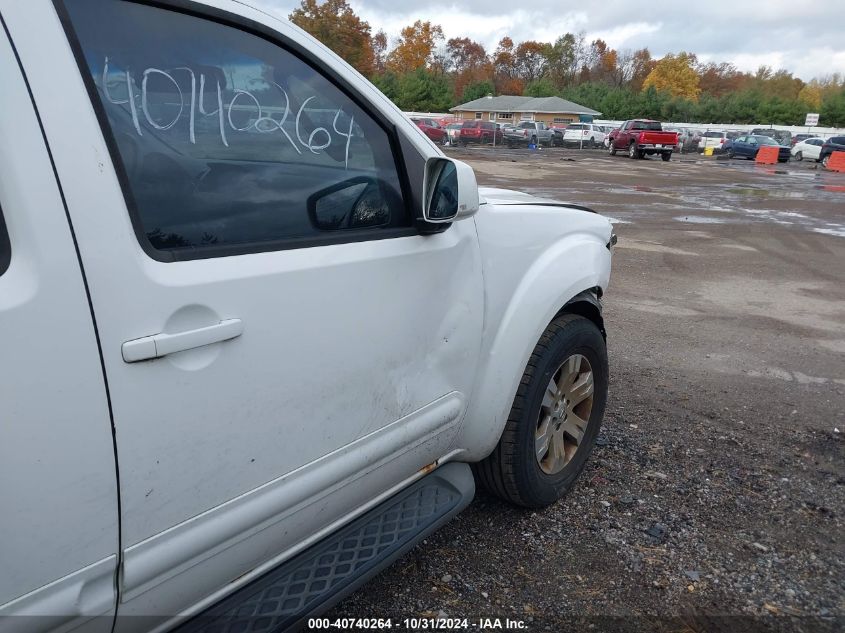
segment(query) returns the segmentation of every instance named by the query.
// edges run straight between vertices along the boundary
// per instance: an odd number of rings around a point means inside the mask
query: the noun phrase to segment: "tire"
[[[608,152],[610,156],[615,156],[617,151],[613,144],[612,140],[608,145]]]
[[[826,169],[829,163],[830,155],[826,155],[821,161],[822,164]]]
[[[489,491],[507,501],[520,506],[538,508],[552,504],[566,494],[582,471],[598,435],[606,404],[608,381],[608,363],[604,339],[594,323],[580,315],[566,314],[555,319],[546,329],[534,349],[519,385],[503,434],[491,455],[473,466],[477,481]],[[575,384],[586,384],[585,372],[588,368],[592,379],[592,393],[573,406],[564,402],[553,411],[564,412],[563,421],[552,416],[553,405],[546,403],[558,401],[549,388],[568,376],[576,375]],[[546,438],[554,436],[548,443],[543,459],[535,457],[535,447],[540,439],[544,421]],[[576,447],[573,434],[566,441],[567,427],[583,433]],[[585,424],[576,426],[571,414]],[[581,389],[576,397],[582,397],[585,390]],[[589,403],[589,414],[586,413],[585,403]],[[566,456],[559,460],[555,459],[557,455]]]
[[[733,159],[735,156],[734,151],[731,149],[730,148],[727,152],[727,156],[729,159]]]
[[[530,144],[532,144],[536,147],[538,146],[537,143],[537,138],[536,136],[532,136],[530,140]]]
[[[783,159],[779,158],[778,161],[778,163],[788,163],[788,157],[787,159]]]
[[[628,153],[629,159],[636,159],[641,158],[641,154],[637,148],[636,143],[633,142],[629,144]]]
[[[592,136],[589,140],[589,148],[591,148],[591,149],[596,147],[595,138],[593,137]]]
[[[798,162],[803,161],[803,155],[802,151],[798,151],[794,156],[795,160],[800,161]]]
[[[661,153],[661,159],[665,162],[667,162],[671,160],[672,153],[670,152],[665,152]]]

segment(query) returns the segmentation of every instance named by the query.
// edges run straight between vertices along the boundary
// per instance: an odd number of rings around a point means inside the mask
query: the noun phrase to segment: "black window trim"
[[[332,233],[317,237],[285,238],[274,240],[215,246],[205,245],[193,248],[163,250],[154,248],[145,232],[125,167],[106,113],[98,93],[81,45],[65,5],[66,0],[52,0],[71,48],[97,118],[113,164],[137,241],[147,256],[154,260],[167,263],[288,250],[303,248],[407,237],[420,234],[420,219],[414,208],[409,175],[400,143],[400,133],[393,121],[379,111],[371,108],[367,100],[334,68],[326,65],[306,47],[286,38],[273,29],[243,16],[188,0],[119,0],[170,11],[214,22],[227,27],[234,28],[265,40],[298,58],[333,85],[367,114],[387,134],[397,171],[408,227],[352,230]],[[0,275],[3,269],[0,260]]]
[[[3,215],[2,206],[0,206],[0,277],[8,270],[11,260],[11,245]]]

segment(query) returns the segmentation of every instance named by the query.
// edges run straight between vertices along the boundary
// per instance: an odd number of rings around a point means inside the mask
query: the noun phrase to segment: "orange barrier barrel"
[[[845,173],[845,152],[839,151],[834,151],[828,160],[826,167],[829,170]]]
[[[774,146],[766,146],[759,149],[756,156],[756,164],[765,164],[770,165],[778,163],[779,148]]]

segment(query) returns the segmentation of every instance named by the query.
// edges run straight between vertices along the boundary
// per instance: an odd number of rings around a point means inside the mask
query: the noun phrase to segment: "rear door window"
[[[123,0],[72,0],[65,5],[74,32],[71,37],[105,133],[111,145],[138,238],[150,255],[164,261],[304,246],[395,234],[395,230],[412,224],[403,193],[401,165],[392,136],[354,98],[295,53],[263,37],[221,23],[195,19],[187,14]]]

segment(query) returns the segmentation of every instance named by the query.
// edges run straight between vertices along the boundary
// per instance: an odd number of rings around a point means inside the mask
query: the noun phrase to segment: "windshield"
[[[725,134],[721,132],[707,132],[702,136],[709,138],[721,138],[725,136]]]
[[[769,137],[763,136],[753,136],[753,138],[757,140],[758,144],[770,146],[780,145],[776,140]]]

